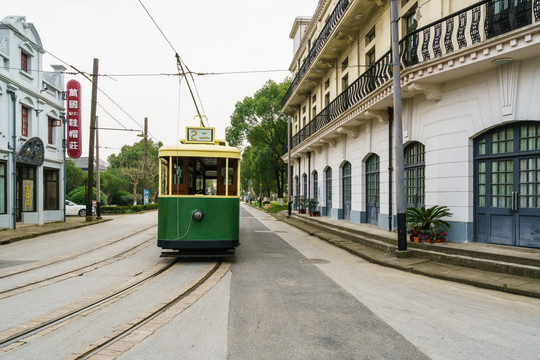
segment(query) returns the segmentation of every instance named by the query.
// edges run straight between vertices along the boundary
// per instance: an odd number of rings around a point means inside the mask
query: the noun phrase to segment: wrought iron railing
[[[406,68],[433,59],[445,56],[457,50],[475,45],[491,38],[540,21],[540,0],[520,0],[514,1],[492,0],[485,0],[416,30],[400,41],[400,51],[401,67]],[[291,149],[304,141],[362,100],[392,78],[391,64],[391,51],[389,51],[367,70],[297,133],[292,137]],[[298,84],[290,87],[283,101],[284,105],[294,89]],[[508,8],[504,8],[503,3],[508,4]],[[299,78],[299,72],[293,82]]]
[[[348,6],[352,0],[340,0],[332,12],[321,32],[312,46],[307,56],[290,86],[282,101],[282,107],[285,104],[298,85],[302,80],[315,59],[322,49],[324,45],[341,18]]]

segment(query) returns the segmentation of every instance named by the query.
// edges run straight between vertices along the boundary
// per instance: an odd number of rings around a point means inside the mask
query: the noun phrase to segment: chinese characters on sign
[[[187,135],[186,134],[187,143],[214,143],[214,128],[192,127],[186,127],[186,131]]]
[[[82,153],[82,146],[81,142],[82,138],[81,125],[81,90],[80,83],[74,79],[67,82],[67,144],[66,142],[68,156],[73,159],[76,159],[80,157]]]

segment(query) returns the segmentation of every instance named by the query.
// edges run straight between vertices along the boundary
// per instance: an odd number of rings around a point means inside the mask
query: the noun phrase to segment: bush
[[[121,190],[112,195],[111,204],[113,204],[123,206],[129,206],[133,204],[133,196],[129,192],[122,190]]]
[[[85,186],[81,186],[69,192],[66,196],[67,199],[77,204],[86,204],[86,188]],[[103,205],[107,205],[107,198],[103,192],[102,190],[101,193],[101,204]],[[92,199],[96,201],[96,196],[97,192],[95,186],[93,189],[93,194]]]
[[[158,208],[158,203],[143,205],[121,206],[105,206],[101,207],[102,214],[128,214],[140,212],[150,210],[154,210]]]

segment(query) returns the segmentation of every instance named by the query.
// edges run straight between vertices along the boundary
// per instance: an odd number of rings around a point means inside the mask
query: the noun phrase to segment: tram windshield
[[[214,157],[192,157],[167,156],[165,157],[160,157],[160,195],[196,195],[219,196],[238,196],[238,159]]]

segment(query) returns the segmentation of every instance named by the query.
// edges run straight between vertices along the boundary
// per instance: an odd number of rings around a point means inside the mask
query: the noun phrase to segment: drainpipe
[[[16,102],[17,96],[13,90],[6,90],[11,96],[13,107],[13,117],[12,140],[12,184],[13,192],[12,190],[13,198],[12,229],[16,229],[17,211],[17,207],[16,178],[16,142],[17,138],[16,133]]]
[[[388,190],[389,196],[389,209],[388,222],[389,226],[388,231],[392,231],[392,193],[393,179],[392,181],[393,175],[393,164],[392,166],[393,159],[392,154],[393,156],[393,151],[392,147],[393,145],[392,141],[393,119],[393,109],[388,107],[388,120],[389,118],[388,132],[389,144],[388,142],[389,150],[389,166],[388,164],[389,184]]]

